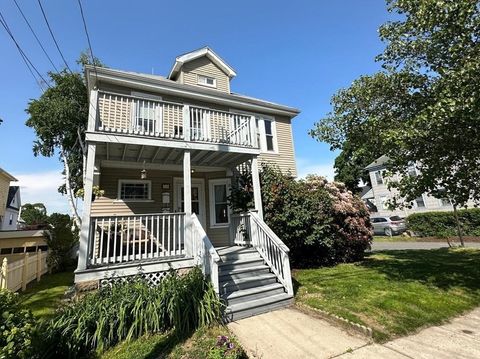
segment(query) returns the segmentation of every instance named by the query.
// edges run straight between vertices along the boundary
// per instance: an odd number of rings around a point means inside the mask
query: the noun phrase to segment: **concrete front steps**
[[[216,248],[221,260],[219,267],[219,279],[220,297],[225,300],[227,307],[225,313],[225,320],[229,322],[256,315],[285,307],[293,303],[293,297],[287,294],[284,286],[278,282],[276,275],[272,273],[259,254],[254,248],[237,246]]]

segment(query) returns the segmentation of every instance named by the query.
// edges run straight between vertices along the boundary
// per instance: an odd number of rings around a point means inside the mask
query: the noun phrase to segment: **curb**
[[[369,327],[353,322],[347,319],[331,313],[324,310],[310,307],[302,303],[295,303],[295,306],[300,309],[307,312],[313,312],[321,317],[326,320],[335,322],[336,323],[345,326],[366,337],[373,340],[373,330]]]

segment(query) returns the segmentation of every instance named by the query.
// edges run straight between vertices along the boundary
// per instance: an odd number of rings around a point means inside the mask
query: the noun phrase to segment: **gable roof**
[[[206,56],[230,78],[236,77],[236,73],[232,67],[230,66],[219,56],[211,49],[207,46],[184,54],[177,57],[168,77],[168,79],[175,79],[183,65],[188,62],[192,61],[201,57]]]
[[[386,155],[382,155],[382,156],[378,158],[367,166],[366,165],[365,169],[370,170],[374,168],[376,168],[384,166],[389,160],[389,159]]]
[[[13,199],[16,195],[19,190],[20,187],[18,186],[10,186],[9,189],[7,200],[7,208],[16,209],[18,209],[18,207],[15,207],[11,206],[11,203]]]
[[[17,181],[17,179],[7,172],[1,168],[0,169],[0,175],[2,175],[8,179],[10,181]]]

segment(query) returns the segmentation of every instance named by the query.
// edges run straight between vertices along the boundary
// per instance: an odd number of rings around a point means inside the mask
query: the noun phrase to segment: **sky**
[[[378,36],[378,27],[390,19],[384,0],[295,0],[192,1],[184,0],[168,1],[82,0],[94,55],[109,67],[166,76],[178,55],[208,45],[237,71],[237,77],[232,80],[231,88],[234,92],[299,108],[301,112],[293,121],[293,132],[298,173],[300,177],[313,172],[333,180],[333,163],[336,153],[330,151],[327,144],[317,142],[307,134],[316,122],[331,110],[330,99],[335,92],[350,85],[357,77],[377,71],[380,67],[373,59],[384,47]],[[27,117],[25,110],[30,100],[41,96],[41,91],[24,64],[15,46],[4,30],[0,27],[0,118],[4,120],[0,127],[0,166],[20,180],[22,203],[44,202],[49,212],[68,212],[67,199],[56,192],[62,181],[62,166],[57,158],[33,157],[32,146],[35,136],[33,130],[25,126]],[[75,62],[81,51],[88,47],[77,0],[41,0],[44,9],[60,48],[71,68],[78,68]],[[53,68],[37,43],[12,0],[2,0],[0,10],[19,44],[40,72],[44,75]],[[20,6],[55,65],[61,69],[63,63],[48,30],[37,1],[16,0]]]

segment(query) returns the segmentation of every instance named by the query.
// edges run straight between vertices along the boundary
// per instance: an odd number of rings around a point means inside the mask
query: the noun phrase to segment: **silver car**
[[[371,220],[375,234],[380,234],[390,236],[404,232],[406,229],[406,224],[404,219],[398,216],[379,216],[377,217],[372,217]]]

